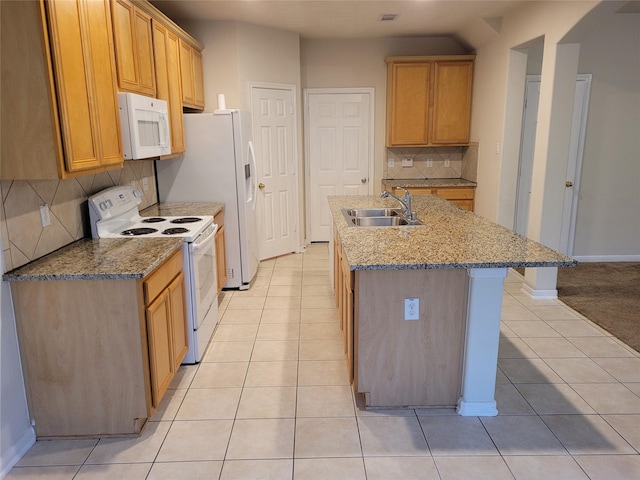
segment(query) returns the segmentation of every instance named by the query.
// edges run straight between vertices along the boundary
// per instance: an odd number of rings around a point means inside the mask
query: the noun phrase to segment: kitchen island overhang
[[[432,195],[415,195],[412,206],[423,225],[386,227],[356,227],[348,225],[341,212],[345,208],[363,208],[396,207],[396,201],[372,196],[329,196],[328,200],[333,219],[334,235],[330,246],[334,253],[338,243],[340,260],[353,274],[354,311],[352,316],[353,326],[353,380],[355,392],[364,393],[366,406],[446,406],[441,404],[415,404],[416,394],[386,393],[399,388],[393,379],[410,370],[425,359],[415,357],[412,362],[401,358],[384,358],[384,363],[399,362],[393,375],[388,368],[372,374],[367,368],[376,369],[383,361],[379,359],[367,364],[373,350],[393,351],[394,346],[377,344],[374,349],[358,332],[367,332],[367,324],[374,314],[358,310],[367,300],[357,298],[360,273],[370,277],[377,271],[395,271],[398,276],[394,282],[402,283],[402,271],[424,271],[422,275],[439,277],[438,270],[463,269],[466,273],[466,282],[455,287],[460,298],[453,304],[441,306],[440,311],[456,310],[464,312],[456,317],[460,325],[460,344],[459,365],[454,365],[452,374],[458,376],[457,394],[453,404],[461,416],[497,416],[495,392],[502,298],[505,278],[509,267],[556,267],[577,265],[573,259]],[[389,342],[399,342],[397,330],[414,329],[412,334],[405,334],[405,339],[416,344],[438,345],[430,336],[437,328],[430,325],[417,332],[415,324],[399,321],[389,331]],[[398,316],[395,311],[388,312],[383,304],[379,311],[386,311],[384,321],[393,322]],[[438,298],[451,297],[440,293],[427,299],[436,311]],[[415,295],[406,287],[394,295]],[[422,382],[424,377],[404,382],[404,386]],[[449,313],[442,313],[440,322],[450,322]],[[429,402],[433,395],[425,393],[422,398]],[[335,263],[332,263],[332,278],[335,283]],[[398,302],[390,298],[386,300],[397,307]],[[438,322],[438,318],[428,318],[427,322]],[[415,351],[426,352],[425,348],[420,347]],[[450,336],[454,343],[458,342],[455,336]],[[376,295],[385,295],[382,289]],[[435,398],[451,398],[451,391],[448,396]]]

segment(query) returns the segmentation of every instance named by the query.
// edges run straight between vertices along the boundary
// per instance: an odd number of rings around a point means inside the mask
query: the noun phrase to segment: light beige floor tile
[[[237,410],[237,418],[292,418],[296,416],[296,387],[248,387],[243,389],[241,398]]]
[[[174,419],[188,389],[174,389],[176,390],[167,389],[160,404],[151,418],[150,421],[170,421]]]
[[[293,473],[293,459],[267,459],[263,460],[225,460],[220,480],[291,480]],[[208,477],[212,479],[218,477]]]
[[[102,438],[86,460],[86,464],[126,463],[147,462],[153,462],[164,441],[171,426],[171,422],[149,422],[145,427],[140,437],[128,438]]]
[[[483,457],[436,457],[434,460],[442,480],[464,480],[468,479],[479,480],[513,480],[513,477],[503,459],[497,456],[485,456]]]
[[[526,400],[534,409],[538,415],[565,414],[591,414],[595,413],[593,409],[572,389],[568,385],[562,384],[520,384],[516,386],[518,390]]]
[[[301,299],[300,297],[285,296],[281,297],[267,297],[266,301],[264,306],[265,310],[272,309],[291,309],[300,308]]]
[[[259,324],[222,324],[218,325],[214,334],[213,341],[241,342],[254,341],[257,334]]]
[[[293,458],[294,436],[294,419],[237,419],[234,424],[227,453],[226,459],[240,459]]]
[[[340,417],[336,418],[297,418],[295,433],[295,458],[336,457],[362,457],[362,452],[355,417]]]
[[[274,340],[289,341],[298,340],[300,336],[300,328],[299,323],[261,323],[259,327],[256,339],[258,341],[265,341]]]
[[[303,265],[305,269],[328,269],[328,262],[329,264],[328,258],[313,258],[309,257],[304,259]]]
[[[273,276],[301,276],[303,269],[302,265],[279,266],[275,265],[273,273]]]
[[[272,270],[267,271],[269,272],[264,271],[261,275],[257,274],[256,275],[251,283],[251,288],[253,288],[253,286],[269,286],[271,280]]]
[[[640,451],[640,415],[606,415],[602,417],[633,447],[638,451]]]
[[[537,358],[538,356],[522,339],[516,338],[509,338],[501,337],[499,340],[499,347],[498,358]]]
[[[307,459],[294,459],[295,466],[294,471],[294,480],[325,480],[329,479],[352,480],[363,480],[371,478],[366,476],[362,458],[311,458]]]
[[[433,456],[460,456],[483,455],[498,455],[498,451],[486,431],[480,420],[476,417],[446,416],[430,416],[426,417],[419,417],[419,421],[426,437],[429,448]]]
[[[496,385],[503,384],[511,384],[511,382],[504,373],[499,367],[496,370]]]
[[[304,273],[302,280],[302,286],[330,286],[330,279],[328,275],[312,275]]]
[[[61,439],[59,440],[38,440],[20,460],[17,464],[19,466],[42,466],[65,465],[81,465],[88,457],[99,441],[95,439]]]
[[[298,359],[298,350],[299,346],[297,340],[289,341],[284,341],[271,340],[267,341],[256,341],[254,345],[252,356],[251,358],[252,362],[288,361],[294,361]]]
[[[299,386],[297,394],[297,406],[296,415],[298,418],[303,417],[330,417],[351,416],[355,415],[354,405],[351,387],[346,385],[338,386],[327,386]]]
[[[262,309],[258,309],[246,310],[247,309],[235,310],[226,310],[222,316],[219,323],[218,328],[219,329],[221,325],[238,324],[258,324],[260,321],[262,313]],[[217,340],[217,336],[213,338]]]
[[[271,278],[270,285],[273,286],[302,285],[302,275],[300,271],[295,274],[290,273],[286,274],[279,273],[278,275],[274,274]]]
[[[550,415],[541,417],[544,422],[565,447],[573,455],[604,454],[633,454],[638,453],[603,419],[597,415]]]
[[[226,310],[238,309],[245,310],[260,309],[264,308],[266,297],[237,296],[234,294],[229,303]]]
[[[331,295],[325,295],[323,296],[302,296],[301,308],[306,309],[327,309],[331,308],[335,306],[335,297]]]
[[[333,298],[334,293],[329,283],[321,285],[302,285],[302,297],[311,296],[327,296]]]
[[[168,388],[169,389],[187,389],[191,384],[198,370],[199,365],[181,365],[178,369]]]
[[[239,387],[243,386],[244,380],[246,375],[248,364],[247,362],[223,362],[221,363],[201,363],[198,371],[191,385],[192,388],[208,388],[231,387]]]
[[[291,309],[271,309],[263,311],[261,320],[261,324],[282,323],[299,323],[300,321],[301,313],[299,308],[295,308]]]
[[[597,358],[593,360],[619,381],[625,383],[629,383],[640,382],[640,358]]]
[[[566,383],[608,383],[615,382],[615,378],[610,375],[596,363],[592,360],[588,358],[552,358],[544,360]]]
[[[68,465],[64,466],[30,467],[13,467],[4,478],[4,480],[73,480],[80,467],[79,465]]]
[[[572,384],[571,386],[599,414],[640,414],[640,398],[622,385],[617,383],[613,384],[599,383],[601,384]]]
[[[155,462],[152,467],[147,480],[175,480],[183,478],[190,480],[206,480],[217,479],[222,469],[223,461],[215,461],[191,462],[179,461],[177,462]]]
[[[342,333],[337,322],[326,322],[324,323],[305,323],[300,325],[300,340],[342,340]]]
[[[524,338],[531,337],[560,337],[561,335],[542,320],[535,320],[531,321],[527,320],[523,320],[519,321],[505,321],[504,323],[517,335]]]
[[[228,388],[193,388],[188,391],[176,416],[176,420],[198,420],[221,419],[233,419],[235,416],[242,388]]]
[[[387,480],[391,479],[396,480],[439,480],[440,478],[433,459],[429,457],[364,457],[367,480]]]
[[[245,383],[245,387],[270,386],[295,386],[298,374],[298,362],[294,361],[286,361],[284,362],[250,362]]]
[[[268,284],[261,284],[257,285],[253,283],[248,290],[242,290],[234,291],[233,299],[242,299],[248,297],[266,297],[268,294],[269,288]]]
[[[275,258],[275,267],[285,267],[300,266],[303,264],[304,254],[288,254]]]
[[[564,455],[568,453],[538,416],[498,416],[496,417],[481,417],[481,420],[499,451],[501,455]]]
[[[528,320],[530,321],[539,320],[534,313],[527,309],[527,308],[516,302],[514,304],[510,304],[503,306],[501,314],[501,319],[504,321],[524,321]]]
[[[511,294],[518,302],[527,307],[532,306],[542,306],[561,305],[565,305],[557,299],[541,299],[533,298],[527,294],[518,291]]]
[[[603,332],[592,324],[584,320],[577,319],[575,320],[548,320],[546,323],[559,333],[565,337],[589,337],[606,336]]]
[[[349,377],[348,379],[346,364],[344,360],[335,360],[331,361],[299,361],[298,385],[349,385]]]
[[[561,378],[541,359],[499,359],[498,362],[499,367],[512,383],[563,383]]]
[[[542,479],[583,480],[589,480],[588,478],[573,458],[566,456],[508,456],[503,458],[517,480],[538,480]]]
[[[74,479],[75,480],[111,480],[115,478],[120,478],[130,480],[145,480],[153,463],[142,463],[130,464],[89,465],[85,465],[81,467]]]
[[[312,323],[333,322],[337,323],[338,319],[338,312],[336,307],[335,309],[335,303],[331,308],[313,309],[302,309],[301,314],[301,323]]]
[[[558,305],[545,305],[541,306],[533,305],[527,307],[539,318],[543,320],[567,320],[581,318],[574,311],[563,304]]]
[[[535,412],[520,393],[515,386],[510,383],[504,384],[496,384],[495,397],[497,405],[497,409],[500,415],[530,415],[535,414]]]
[[[636,383],[635,383],[631,382],[633,383],[625,383],[624,385],[631,391],[640,397],[640,382]]]
[[[207,461],[224,459],[233,424],[233,420],[200,420],[196,421],[174,421],[158,454],[156,461],[160,462],[187,461]]]
[[[328,267],[320,268],[316,268],[304,267],[303,274],[306,275],[311,275],[320,276],[324,275],[328,277],[329,271]]]
[[[271,285],[268,290],[267,297],[280,297],[284,296],[286,297],[297,296],[301,296],[302,289],[301,285],[286,285],[282,286],[278,285]]]
[[[524,341],[537,355],[543,358],[566,358],[571,357],[575,358],[580,357],[585,357],[584,353],[567,340],[564,338],[526,338]]]
[[[501,338],[510,338],[517,337],[517,335],[503,322],[501,322],[500,327],[500,334]]]
[[[376,456],[429,456],[430,452],[418,421],[417,417],[380,417],[358,416],[358,424],[362,446],[363,455],[367,457]],[[393,436],[388,434],[394,432]]]
[[[640,472],[640,455],[587,455],[583,456],[576,456],[575,459],[587,474],[591,480],[638,480]]]
[[[573,344],[591,358],[598,357],[634,357],[634,355],[628,350],[611,338],[602,336],[603,337],[576,337],[568,338]]]
[[[215,337],[211,342],[202,360],[203,363],[214,362],[245,362],[250,360],[253,347],[253,341],[230,341],[216,341]]]
[[[337,340],[300,340],[300,360],[344,360],[345,356],[343,343],[336,339]]]

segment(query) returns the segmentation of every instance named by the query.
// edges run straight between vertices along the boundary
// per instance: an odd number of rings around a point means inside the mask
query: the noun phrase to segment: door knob
[[[362,184],[366,184],[367,182],[367,178],[362,178],[361,181]]]
[[[263,189],[265,188],[265,184],[264,184],[260,182],[258,185],[258,188],[262,190]]]
[[[572,187],[573,185],[574,184],[570,181],[566,181],[565,186],[568,187]]]

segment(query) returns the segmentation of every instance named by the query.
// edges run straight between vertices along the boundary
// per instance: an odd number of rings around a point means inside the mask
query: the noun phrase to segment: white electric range
[[[183,268],[185,279],[186,309],[189,338],[189,349],[182,363],[199,363],[218,322],[217,280],[215,250],[215,236],[218,226],[213,223],[213,216],[167,216],[145,217],[140,216],[138,206],[141,202],[142,193],[132,186],[117,186],[103,190],[88,199],[92,238],[142,238],[177,237],[182,238]]]

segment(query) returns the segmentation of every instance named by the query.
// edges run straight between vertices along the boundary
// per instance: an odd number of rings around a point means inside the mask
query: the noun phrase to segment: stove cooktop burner
[[[165,229],[165,230],[161,232],[166,235],[173,235],[177,234],[186,233],[190,231],[186,228],[180,227],[174,227],[176,228],[171,228]]]
[[[171,219],[171,223],[178,224],[182,224],[193,223],[201,221],[201,218],[197,217],[182,217],[172,220]]]
[[[144,223],[156,223],[163,222],[167,219],[160,217],[147,217],[149,218],[145,218],[141,221]]]
[[[151,228],[133,228],[131,229],[125,230],[121,232],[121,235],[129,236],[133,236],[146,235],[154,233],[158,231],[157,229]]]

